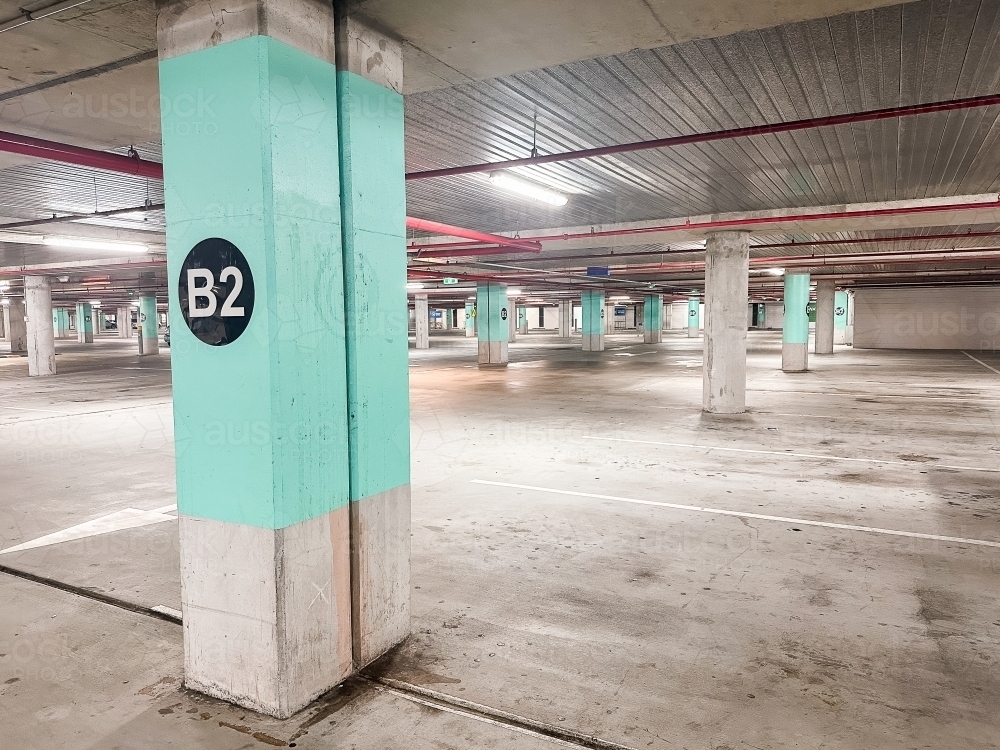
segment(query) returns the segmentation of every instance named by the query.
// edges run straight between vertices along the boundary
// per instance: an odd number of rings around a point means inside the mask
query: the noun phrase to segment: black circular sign
[[[501,310],[501,316],[502,320],[507,320],[508,318],[507,308],[504,306]]]
[[[188,327],[199,340],[214,347],[233,343],[246,329],[252,315],[255,297],[252,272],[243,253],[232,242],[219,238],[210,238],[201,241],[190,251],[181,267],[178,283],[178,296],[181,312]]]

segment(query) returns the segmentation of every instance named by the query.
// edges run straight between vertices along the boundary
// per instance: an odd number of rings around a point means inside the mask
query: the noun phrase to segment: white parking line
[[[999,370],[980,360],[965,351],[962,351],[963,354],[977,363],[997,374],[1000,375],[1000,370]]]
[[[1000,542],[984,540],[970,539],[849,524],[800,519],[746,512],[645,500],[598,494],[484,480],[471,480],[472,483],[589,498],[668,508],[687,511],[792,524],[862,532],[971,545],[995,548],[1000,548]]]
[[[825,460],[907,466],[928,466],[939,468],[1000,473],[1000,468],[971,467],[967,466],[937,464],[911,461],[899,461],[800,453],[704,445],[596,436],[581,436],[586,439],[633,443],[685,448],[767,455]]]

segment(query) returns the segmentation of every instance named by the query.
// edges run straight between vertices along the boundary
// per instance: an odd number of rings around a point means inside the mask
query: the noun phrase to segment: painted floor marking
[[[176,521],[177,517],[163,512],[168,509],[177,509],[175,505],[152,511],[129,508],[76,525],[0,551],[0,555],[32,549],[90,537],[121,530],[141,527],[168,521]]]
[[[965,351],[962,351],[963,354],[975,362],[997,374],[1000,375],[1000,370],[999,370],[980,360]]]
[[[939,468],[1000,473],[1000,468],[991,468],[950,465],[905,461],[900,461],[812,454],[716,446],[621,438],[596,436],[581,436],[585,439],[610,441],[708,450],[780,456],[812,459],[908,466],[926,466]]]
[[[849,524],[800,519],[746,512],[637,499],[592,493],[556,489],[486,480],[471,480],[472,483],[597,499],[668,508],[687,511],[792,524],[845,530],[972,545],[995,548],[1000,548],[1000,542],[984,540],[970,539]]]

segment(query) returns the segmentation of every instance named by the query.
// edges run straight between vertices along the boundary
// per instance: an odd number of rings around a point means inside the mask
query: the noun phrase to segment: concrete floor
[[[644,346],[631,334],[610,336],[608,351],[591,354],[546,335],[519,337],[506,371],[475,368],[475,340],[433,333],[431,350],[411,352],[413,444],[413,637],[378,669],[384,677],[630,747],[728,750],[794,748],[997,748],[1000,740],[1000,354],[860,351],[839,347],[834,357],[811,357],[812,372],[791,375],[780,372],[780,333],[750,333],[748,414],[737,418],[701,414],[701,342],[670,334],[662,345]],[[251,748],[286,744],[306,748],[548,748],[554,740],[524,734],[364,681],[348,685],[286,723],[274,721],[183,691],[180,627],[4,573],[0,575],[0,696],[5,746],[29,748]],[[174,501],[169,355],[139,360],[132,342],[101,338],[93,347],[59,342],[58,378],[28,381],[24,359],[0,357],[0,550],[127,508],[160,510]],[[176,526],[166,521],[0,556],[0,564],[147,606],[179,607]]]

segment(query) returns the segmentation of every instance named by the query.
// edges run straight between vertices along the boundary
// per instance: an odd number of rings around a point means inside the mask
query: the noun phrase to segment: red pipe
[[[0,151],[47,159],[84,166],[163,180],[163,164],[142,159],[137,156],[126,156],[39,139],[0,131]]]
[[[643,150],[666,148],[757,135],[777,133],[939,112],[1000,105],[1000,94],[914,105],[879,109],[832,116],[804,119],[787,122],[671,137],[532,157],[407,173],[406,180],[412,180],[486,172],[509,168],[591,158]]]
[[[533,240],[525,240],[509,238],[499,235],[481,232],[433,221],[407,217],[406,222],[407,228],[467,239],[483,243],[493,243],[509,250],[497,252],[511,252],[513,248],[518,252],[541,252],[541,244]]]

